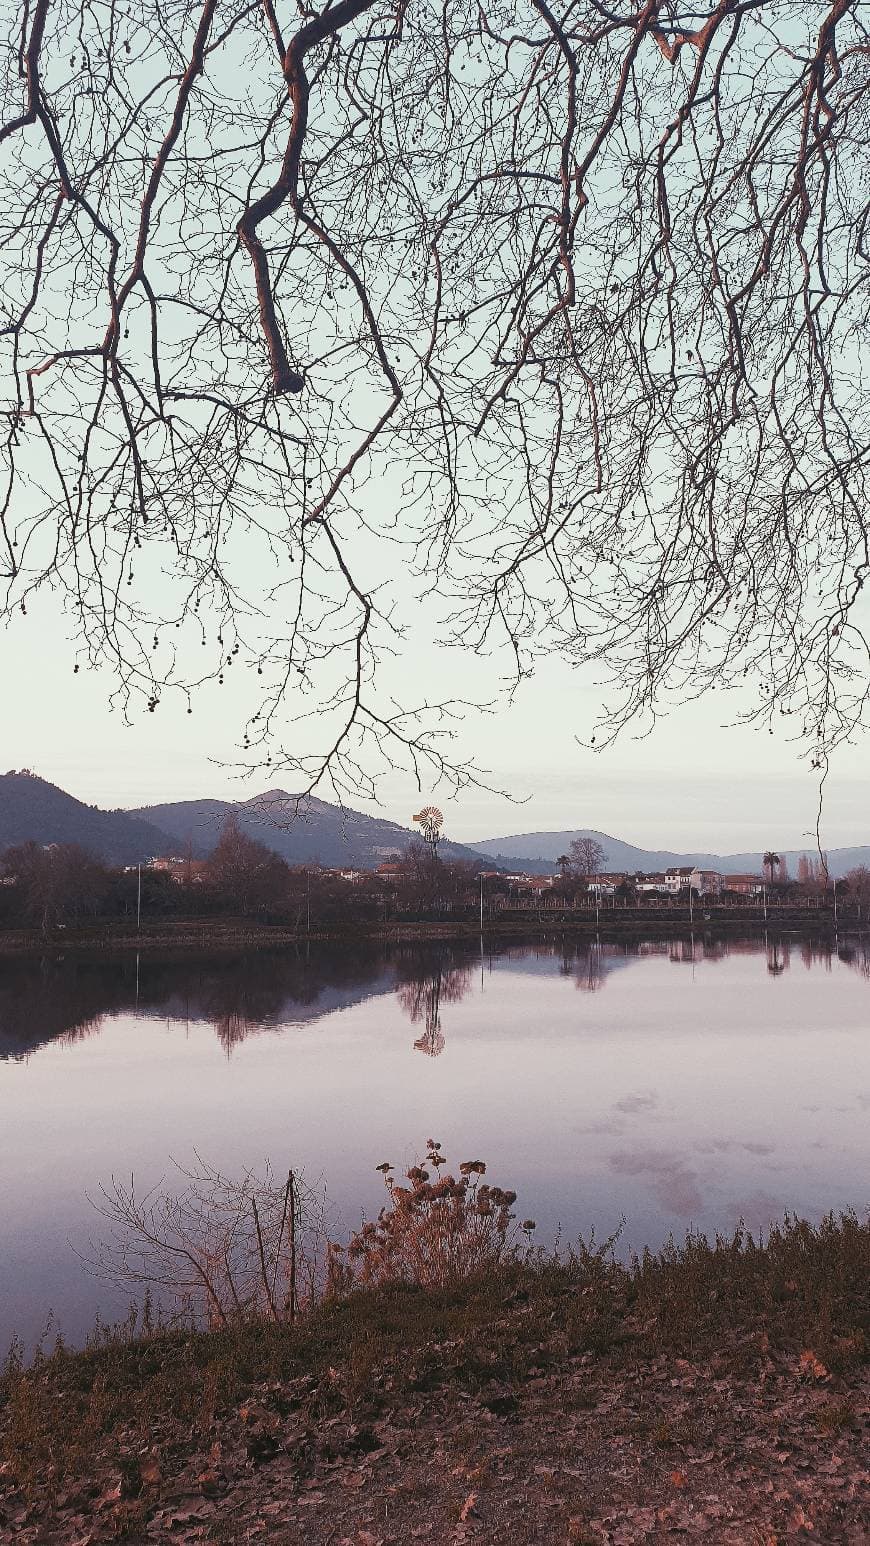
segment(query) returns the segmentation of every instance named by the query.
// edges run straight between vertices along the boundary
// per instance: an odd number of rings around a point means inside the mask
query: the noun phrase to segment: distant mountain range
[[[203,799],[145,807],[129,813],[169,834],[176,853],[185,853],[189,844],[194,856],[206,856],[214,846],[225,818],[234,813],[243,831],[269,846],[290,864],[319,863],[330,868],[350,866],[372,869],[403,850],[421,834],[388,820],[333,805],[313,797],[308,799],[297,817],[294,796],[277,788],[243,802]],[[444,858],[469,860],[479,864],[481,856],[464,845],[444,841],[439,849]]]
[[[605,854],[604,869],[618,872],[659,871],[674,866],[696,865],[729,874],[761,871],[761,855],[759,851],[721,855],[697,851],[685,853],[661,850],[646,850],[599,831],[579,829],[559,832],[535,832],[478,841],[473,844],[475,851],[485,855],[500,866],[511,868],[518,866],[535,873],[554,873],[558,868],[556,861],[560,855],[567,853],[573,840],[590,836],[600,842]],[[827,850],[829,872],[836,879],[862,864],[870,867],[870,845]],[[796,879],[799,857],[819,858],[816,848],[807,847],[800,849],[777,849],[780,858],[786,861],[791,877]]]
[[[129,810],[105,810],[83,803],[49,782],[28,772],[11,772],[0,777],[0,850],[31,839],[41,843],[78,843],[111,864],[135,863],[159,855],[191,853],[204,858],[214,847],[226,816],[234,812],[243,830],[269,846],[292,864],[307,863],[370,869],[403,850],[419,833],[393,822],[311,798],[297,818],[293,796],[279,789],[239,802],[210,799],[182,801]],[[604,869],[628,872],[658,870],[674,865],[697,864],[726,873],[760,872],[760,852],[724,855],[642,849],[602,832],[580,829],[567,831],[527,833],[465,845],[444,841],[440,850],[443,856],[518,872],[555,873],[559,855],[568,852],[574,838],[591,836],[600,842],[605,853]],[[870,868],[870,845],[829,850],[829,869],[836,878],[862,863]],[[801,852],[813,857],[814,849],[777,850],[795,877]]]
[[[12,771],[0,777],[0,850],[32,839],[40,843],[77,843],[110,864],[132,864],[159,855],[206,857],[214,848],[227,815],[235,814],[243,831],[275,850],[291,864],[318,863],[328,867],[355,867],[371,869],[404,850],[420,833],[386,820],[310,799],[296,818],[294,796],[276,789],[242,802],[207,799],[168,803],[136,810],[102,810],[84,803],[32,773]],[[466,860],[480,866],[482,857],[466,846],[445,841],[440,850],[445,858]]]

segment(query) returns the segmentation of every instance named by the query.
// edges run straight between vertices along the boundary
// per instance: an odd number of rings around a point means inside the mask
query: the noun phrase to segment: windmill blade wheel
[[[414,815],[412,819],[416,822],[431,826],[436,829],[440,828],[444,820],[442,812],[439,808],[432,806],[428,806],[423,808],[420,812]]]

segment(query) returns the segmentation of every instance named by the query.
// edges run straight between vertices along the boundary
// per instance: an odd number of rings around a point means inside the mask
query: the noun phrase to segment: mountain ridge
[[[168,833],[185,852],[188,846],[195,857],[204,857],[215,845],[222,820],[234,813],[243,832],[270,847],[290,864],[319,863],[328,867],[356,867],[372,869],[402,850],[420,834],[395,822],[331,804],[313,796],[306,798],[297,814],[297,797],[288,791],[272,789],[245,801],[198,800],[173,802],[138,808],[131,814],[150,821]],[[460,859],[479,864],[481,856],[469,847],[444,839],[439,850],[444,858]]]
[[[111,810],[89,805],[28,770],[0,775],[0,850],[31,839],[41,843],[78,843],[111,864],[135,863],[159,855],[191,853],[204,858],[215,845],[224,819],[233,812],[243,829],[293,864],[318,863],[331,867],[376,868],[379,863],[402,850],[419,834],[385,817],[373,816],[311,797],[300,815],[291,821],[297,800],[289,792],[274,788],[243,801],[206,798]],[[672,865],[699,864],[726,874],[761,870],[761,852],[745,852],[722,855],[706,852],[645,849],[592,828],[524,833],[461,844],[445,839],[439,848],[444,857],[515,871],[556,873],[558,855],[568,851],[573,838],[591,836],[600,841],[607,857],[603,868],[627,872],[659,870]],[[829,870],[837,879],[861,863],[870,867],[870,844],[828,850]],[[794,876],[801,853],[814,857],[814,848],[778,849]]]
[[[699,851],[647,850],[591,828],[571,830],[527,833],[477,841],[472,845],[476,851],[506,866],[515,861],[532,868],[539,866],[539,873],[553,873],[558,869],[557,856],[569,851],[571,842],[578,837],[591,837],[600,842],[606,854],[603,869],[618,871],[658,871],[673,866],[697,865],[727,874],[761,871],[762,851],[746,851],[724,855]],[[863,864],[870,867],[870,845],[853,845],[826,850],[829,870],[833,878],[840,878],[850,870]],[[800,856],[819,859],[816,847],[807,846],[803,848],[773,850],[787,863],[790,875],[795,878]]]
[[[77,843],[111,864],[135,863],[161,851],[167,840],[166,834],[135,814],[118,809],[106,810],[80,801],[58,786],[26,770],[11,770],[0,777],[0,851],[31,840],[47,845],[53,843]]]

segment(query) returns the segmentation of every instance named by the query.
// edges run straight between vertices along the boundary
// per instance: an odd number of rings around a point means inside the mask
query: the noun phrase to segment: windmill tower
[[[413,816],[413,821],[421,826],[423,840],[431,850],[433,858],[437,858],[437,850],[441,835],[441,828],[443,824],[443,813],[435,806],[426,806],[418,813]]]

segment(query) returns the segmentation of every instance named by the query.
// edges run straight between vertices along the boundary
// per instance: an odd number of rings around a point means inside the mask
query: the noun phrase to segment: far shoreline
[[[85,927],[55,928],[49,931],[0,930],[0,957],[29,957],[98,951],[121,955],[165,951],[202,955],[228,951],[298,949],[309,944],[480,944],[561,937],[614,943],[661,939],[759,937],[772,932],[800,937],[851,935],[867,935],[868,921],[842,914],[835,920],[832,908],[806,909],[769,907],[766,919],[757,908],[720,908],[707,913],[696,907],[692,918],[687,906],[658,911],[635,909],[603,911],[597,920],[594,909],[550,918],[536,913],[485,920],[482,930],[477,918],[406,921],[299,929],[246,918],[174,918],[139,927],[119,921]]]

